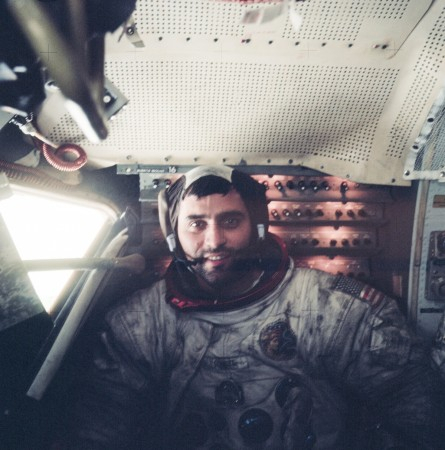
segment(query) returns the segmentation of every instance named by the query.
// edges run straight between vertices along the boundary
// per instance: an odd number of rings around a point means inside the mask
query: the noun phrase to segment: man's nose
[[[207,227],[205,239],[206,248],[211,249],[216,249],[220,247],[226,243],[226,240],[224,230],[216,224]]]

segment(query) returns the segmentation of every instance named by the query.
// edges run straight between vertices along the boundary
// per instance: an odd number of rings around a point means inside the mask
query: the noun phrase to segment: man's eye
[[[194,221],[189,224],[189,228],[193,231],[197,231],[201,230],[205,228],[206,224],[205,222],[200,220],[195,220],[197,221]]]
[[[236,228],[239,226],[240,222],[239,218],[228,218],[224,220],[222,224],[224,228]]]

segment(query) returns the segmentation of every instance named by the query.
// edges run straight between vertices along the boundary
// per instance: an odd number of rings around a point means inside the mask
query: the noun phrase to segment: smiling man
[[[261,271],[247,261],[253,258],[246,250],[251,246],[254,236],[258,237],[258,232],[253,232],[252,221],[246,206],[240,194],[231,184],[228,180],[214,175],[208,175],[197,180],[185,192],[181,201],[178,205],[176,231],[181,248],[190,268],[197,274],[197,282],[204,291],[210,294],[218,293],[221,299],[232,297],[249,288],[255,280],[258,280]],[[258,192],[258,187],[247,177],[248,182],[239,189],[244,190],[254,187]],[[223,169],[221,173],[228,174]],[[268,218],[263,218],[264,223]]]
[[[253,274],[238,271],[237,257],[249,245],[251,237],[251,222],[247,210],[241,197],[234,189],[225,194],[214,194],[199,198],[195,195],[189,195],[182,201],[179,210],[177,232],[186,258],[191,261],[195,261],[194,270],[199,276],[198,280],[201,287],[211,292],[221,288],[224,292],[229,289],[235,293],[245,289],[251,280]]]
[[[439,449],[434,399],[437,380],[419,342],[409,329],[395,302],[376,290],[355,280],[312,270],[295,268],[279,238],[268,232],[268,210],[264,186],[242,172],[223,166],[194,168],[159,195],[160,222],[173,257],[164,279],[145,290],[140,291],[108,314],[86,389],[80,392],[71,449],[207,449],[332,450]]]
[[[241,306],[255,300],[258,292],[262,295],[278,283],[283,278],[288,261],[283,244],[275,236],[267,235],[268,211],[265,193],[265,187],[249,176],[225,166],[209,167],[194,168],[167,190],[160,193],[159,203],[160,223],[174,257],[174,261],[167,271],[166,280],[169,287],[170,302],[184,309],[200,309],[223,310]]]

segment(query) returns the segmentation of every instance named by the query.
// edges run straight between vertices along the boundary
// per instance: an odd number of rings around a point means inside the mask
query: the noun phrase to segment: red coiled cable
[[[63,144],[53,151],[49,145],[41,141],[41,149],[44,156],[48,163],[55,168],[61,171],[68,172],[75,171],[84,166],[87,162],[87,156],[84,150],[80,146],[73,144]],[[76,157],[72,162],[61,158],[66,155],[70,155]]]

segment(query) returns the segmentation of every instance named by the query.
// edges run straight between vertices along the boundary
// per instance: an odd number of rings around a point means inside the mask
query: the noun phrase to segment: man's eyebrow
[[[216,218],[219,219],[230,216],[232,216],[243,217],[247,215],[242,211],[238,210],[227,210],[229,211],[224,211],[218,214],[217,214]],[[211,217],[207,214],[190,214],[186,216],[187,221],[188,220],[192,220],[205,219]]]
[[[187,220],[194,219],[201,219],[209,217],[207,216],[209,215],[201,214],[190,214],[185,217]]]
[[[242,211],[240,210],[228,210],[230,211],[225,211],[218,214],[216,218],[220,218],[230,216],[234,216],[243,217],[247,215]]]

